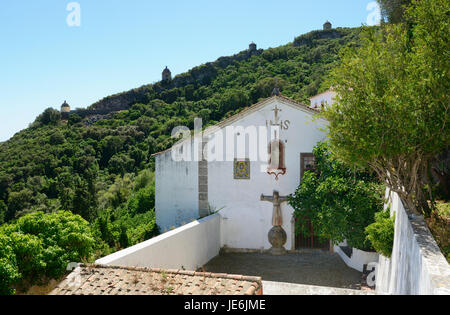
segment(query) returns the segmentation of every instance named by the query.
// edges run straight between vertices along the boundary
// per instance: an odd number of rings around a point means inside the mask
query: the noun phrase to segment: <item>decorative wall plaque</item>
[[[250,160],[248,159],[243,160],[235,159],[234,162],[234,179],[241,180],[246,179],[250,179]]]

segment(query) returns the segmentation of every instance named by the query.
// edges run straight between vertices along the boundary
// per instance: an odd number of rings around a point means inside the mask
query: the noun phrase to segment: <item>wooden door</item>
[[[300,233],[296,234],[295,241],[295,250],[306,249],[324,249],[328,250],[330,248],[330,244],[329,240],[322,240],[317,236],[316,236],[314,232],[314,228],[309,219],[299,224],[301,224],[308,231],[307,235]],[[296,224],[297,227],[298,220]]]
[[[330,244],[329,240],[321,240],[316,236],[314,232],[314,228],[310,220],[306,220],[300,224],[304,227],[306,227],[306,230],[309,231],[308,236],[302,233],[296,234],[295,241],[295,247],[297,250],[302,249],[330,249]],[[313,153],[303,153],[300,156],[301,164],[301,168],[300,178],[302,182],[303,178],[306,171],[315,171],[315,159]],[[297,221],[296,224],[297,227]]]

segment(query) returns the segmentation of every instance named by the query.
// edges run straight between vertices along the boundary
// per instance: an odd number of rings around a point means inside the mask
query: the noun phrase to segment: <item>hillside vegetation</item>
[[[250,52],[244,51],[232,57],[223,57],[214,62],[202,65],[176,77],[170,82],[160,82],[108,97],[90,106],[90,109],[111,111],[107,118],[95,121],[72,114],[67,120],[62,120],[59,111],[52,109],[45,110],[28,129],[21,131],[8,141],[0,145],[0,223],[9,223],[24,215],[38,211],[52,213],[62,210],[81,216],[90,223],[92,234],[96,239],[97,255],[102,255],[147,239],[158,233],[154,218],[154,186],[152,153],[167,149],[174,142],[170,137],[172,128],[179,125],[193,127],[194,117],[202,117],[205,125],[213,124],[269,96],[277,80],[283,95],[306,103],[309,97],[326,88],[323,83],[329,71],[337,63],[339,50],[348,44],[357,45],[360,28],[312,32],[296,38],[294,42],[277,48]]]

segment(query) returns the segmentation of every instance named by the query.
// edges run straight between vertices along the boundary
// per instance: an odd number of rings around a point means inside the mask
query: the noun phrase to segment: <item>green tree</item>
[[[128,204],[128,208],[130,215],[142,214],[143,213],[154,210],[155,202],[155,186],[148,186],[148,187],[141,189],[134,194],[129,200]]]
[[[95,232],[99,235],[96,236],[101,239],[104,242],[110,247],[116,246],[115,245],[115,237],[112,224],[111,221],[110,213],[107,211],[103,211],[105,212],[100,213],[93,224]]]
[[[450,69],[449,42],[450,27],[449,0],[423,0],[411,2],[414,4],[407,10],[407,18],[413,26],[409,32],[401,25],[388,25],[381,31],[377,29],[365,29],[362,48],[349,47],[343,52],[341,64],[332,72],[332,83],[339,96],[336,103],[324,113],[329,122],[329,134],[332,151],[342,160],[348,164],[363,167],[371,167],[388,186],[391,190],[397,192],[412,211],[430,214],[427,199],[432,199],[431,191],[423,188],[430,184],[429,176],[430,166],[436,155],[442,152],[449,145],[450,137],[449,123],[450,83],[449,73]]]
[[[404,17],[406,8],[411,4],[412,0],[377,0],[380,6],[382,15],[383,18],[391,23],[395,23],[404,22]]]
[[[53,145],[63,144],[65,140],[64,136],[61,132],[57,131],[51,135],[49,139],[49,143]]]
[[[12,192],[9,194],[8,203],[8,210],[6,218],[8,220],[15,218],[16,214],[23,210],[24,210],[32,204],[34,195],[33,191],[27,188],[17,192]]]
[[[97,213],[96,205],[96,201],[95,196],[89,188],[89,184],[83,179],[79,178],[73,192],[72,198],[71,202],[72,204],[70,208],[73,212],[73,213],[81,215],[85,219],[90,221],[96,217],[96,211]]]
[[[366,239],[365,228],[374,222],[376,213],[383,209],[383,188],[373,175],[350,168],[335,159],[328,149],[325,143],[321,143],[314,150],[317,172],[306,172],[298,189],[289,199],[289,203],[294,209],[296,218],[298,223],[297,232],[309,235],[310,230],[305,230],[306,226],[300,223],[310,220],[314,228],[314,232],[323,239],[330,239],[337,243],[346,241],[350,246],[364,250],[370,248],[370,242]]]
[[[118,136],[108,136],[100,142],[101,149],[102,153],[102,156],[100,161],[102,166],[106,166],[112,156],[117,153],[122,149],[124,143],[124,139]]]
[[[115,208],[119,207],[122,203],[126,202],[131,195],[132,191],[132,186],[133,184],[131,176],[127,173],[124,177],[118,176],[115,179],[114,184],[110,186],[108,190],[101,195],[100,200],[100,204],[102,204],[104,209],[110,207]]]
[[[147,169],[146,169],[139,173],[134,182],[134,189],[135,191],[139,191],[139,190],[147,187],[148,186],[154,185],[155,181],[155,177],[153,172]]]
[[[48,108],[35,120],[38,122],[39,122],[44,125],[54,125],[58,124],[61,118],[61,114],[59,111],[52,108]]]
[[[69,117],[68,121],[69,125],[74,125],[81,122],[82,121],[82,117],[77,114],[70,114]]]
[[[110,159],[108,164],[110,172],[114,174],[119,174],[123,176],[126,173],[132,172],[135,164],[135,160],[131,159],[127,154],[121,153],[117,153],[119,154],[116,154]]]
[[[120,243],[121,248],[127,248],[129,245],[129,240],[127,232],[127,227],[126,229],[125,225],[121,225],[120,228],[119,245]]]
[[[4,223],[5,221],[6,216],[7,212],[7,207],[4,201],[2,200],[0,200],[0,225]]]

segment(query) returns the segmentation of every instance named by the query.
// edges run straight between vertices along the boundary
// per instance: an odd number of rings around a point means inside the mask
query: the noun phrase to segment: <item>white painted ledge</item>
[[[191,223],[151,239],[147,241],[105,257],[95,261],[98,264],[114,266],[177,269],[196,270],[218,255],[220,250],[220,228],[221,216],[217,214]]]

